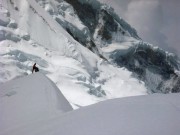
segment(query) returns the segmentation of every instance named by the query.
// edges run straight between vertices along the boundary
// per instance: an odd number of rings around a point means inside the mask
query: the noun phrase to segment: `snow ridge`
[[[0,134],[7,131],[7,132],[15,128],[18,128],[29,124],[36,123],[45,119],[48,119],[56,117],[66,112],[72,111],[72,107],[71,106],[62,94],[55,84],[42,74],[41,73],[37,73],[35,74],[26,76],[0,85],[0,119],[1,120],[0,125]]]
[[[25,77],[10,81],[0,86],[1,90],[0,91],[0,135],[47,135],[51,134],[76,135],[120,135],[118,134],[129,135],[139,134],[142,135],[157,135],[161,134],[166,135],[178,135],[180,131],[179,127],[180,121],[180,94],[157,94],[145,96],[141,96],[125,98],[115,99],[102,102],[73,111],[70,105],[55,85],[46,77],[42,74],[37,73]]]

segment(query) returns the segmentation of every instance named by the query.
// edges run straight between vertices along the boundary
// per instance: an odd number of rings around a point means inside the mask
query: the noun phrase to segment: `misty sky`
[[[118,15],[119,15],[123,18],[137,30],[138,34],[143,40],[153,44],[159,46],[164,49],[175,53],[180,56],[180,0],[99,0],[105,2],[113,7]]]

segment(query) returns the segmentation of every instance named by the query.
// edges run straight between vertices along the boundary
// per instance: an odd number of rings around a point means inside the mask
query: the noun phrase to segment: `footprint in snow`
[[[15,91],[11,91],[7,93],[4,95],[8,97],[15,95],[17,92]]]

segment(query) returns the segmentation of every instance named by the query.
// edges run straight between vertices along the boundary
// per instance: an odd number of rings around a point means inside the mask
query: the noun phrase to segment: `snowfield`
[[[43,74],[37,73],[32,75],[11,81],[0,85],[1,90],[0,93],[0,135],[71,135],[122,135],[160,135],[179,135],[180,131],[179,124],[180,126],[180,94],[169,94],[165,95],[161,94],[157,94],[145,96],[141,96],[117,99],[109,100],[76,110],[73,111],[70,105],[55,85],[46,77]]]

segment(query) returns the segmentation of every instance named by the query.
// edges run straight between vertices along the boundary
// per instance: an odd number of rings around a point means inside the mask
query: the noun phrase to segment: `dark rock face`
[[[153,49],[153,47],[148,45],[145,43],[140,43],[142,44],[137,44],[137,45],[130,48],[126,53],[122,53],[117,50],[110,56],[117,65],[125,67],[136,74],[136,78],[137,77],[145,82],[146,86],[154,93],[155,92],[163,93],[176,92],[180,92],[180,83],[179,85],[180,80],[180,76],[178,76],[175,72],[175,70],[179,70],[179,65],[177,59],[173,56],[166,54],[166,52],[162,50],[158,49]],[[170,87],[168,85],[174,85]]]
[[[97,23],[96,16],[96,10],[95,10],[88,4],[83,4],[77,0],[64,0],[67,2],[72,5],[77,14],[80,19],[84,24],[86,26],[87,26],[90,32],[90,33],[94,33],[95,28]],[[91,37],[90,41],[89,39],[83,39],[82,41],[82,38],[77,38],[79,37],[75,36],[71,30],[71,29],[66,28],[67,32],[77,41],[79,42],[90,50],[98,55],[100,55],[99,51],[94,42],[92,38],[92,35],[90,35]]]
[[[99,14],[99,19],[102,19],[103,21],[103,25],[100,23],[97,24],[102,27],[99,27],[98,31],[98,35],[99,35],[103,38],[101,39],[106,41],[106,42],[110,40],[112,40],[112,33],[114,32],[118,32],[118,23],[114,21],[116,20],[106,11],[106,10],[102,9]],[[98,26],[97,27],[98,29]]]
[[[176,82],[172,89],[172,93],[176,93],[180,92],[180,76],[178,76],[176,75],[174,79],[175,82],[176,80]]]
[[[88,27],[91,33],[94,33],[95,27],[96,29],[97,22],[96,15],[97,11],[95,9],[94,10],[92,6],[88,4],[84,4],[80,2],[77,0],[64,0],[67,2],[72,5],[76,12],[78,16],[85,25],[86,26]]]
[[[161,52],[157,50],[153,50],[152,48],[145,46],[139,46],[136,48],[134,48],[129,52],[125,55],[117,57],[118,56],[113,56],[116,63],[118,63],[118,65],[125,66],[132,70],[133,70],[139,74],[146,68],[150,67],[158,68],[161,70],[159,71],[161,75],[168,74],[174,74],[174,66],[176,67],[178,66],[173,64],[173,63],[164,52]],[[137,67],[136,62],[138,62],[138,66]]]
[[[121,32],[123,36],[124,35],[127,33],[131,35],[132,37],[136,38],[140,39],[139,38],[135,29],[131,28],[131,26],[122,19],[121,19],[112,11],[107,11],[111,9],[107,9],[103,8],[103,4],[102,6],[98,1],[96,2],[98,6],[96,7],[92,7],[94,6],[89,3],[81,3],[80,1],[76,0],[64,0],[67,2],[72,5],[77,14],[80,19],[84,24],[84,25],[88,27],[90,31],[92,40],[94,40],[93,37],[96,28],[97,30],[98,28],[98,33],[102,38],[102,40],[108,41],[112,39],[112,35],[113,31],[114,33]],[[101,22],[98,21],[101,19],[103,20],[103,26],[101,27],[98,26],[102,25]]]

